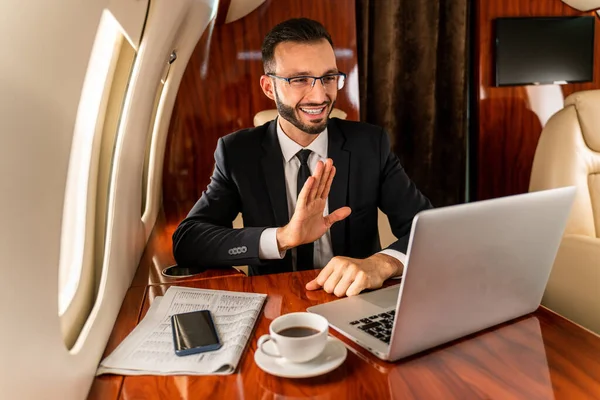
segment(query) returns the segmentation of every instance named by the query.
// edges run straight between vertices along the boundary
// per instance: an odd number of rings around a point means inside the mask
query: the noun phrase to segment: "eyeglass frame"
[[[344,77],[344,84],[348,75],[340,71],[336,73],[329,73],[319,77],[306,75],[300,75],[287,78],[283,77],[270,73],[264,74],[270,77],[279,79],[287,82],[290,87],[293,88],[289,80],[300,78],[312,78],[313,80],[312,85],[311,83],[310,89],[313,89],[315,85],[317,80],[320,80],[324,88],[326,87],[323,79],[327,77],[335,76]],[[340,90],[344,87],[340,88],[336,88],[336,90]]]

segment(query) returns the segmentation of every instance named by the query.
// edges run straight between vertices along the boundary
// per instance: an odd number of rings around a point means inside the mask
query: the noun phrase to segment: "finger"
[[[316,290],[322,287],[319,285],[316,279],[316,278],[312,280],[305,285],[306,290]]]
[[[330,174],[333,164],[331,159],[327,159],[324,164],[324,168],[323,173],[320,180],[319,181],[318,189],[316,195],[317,198],[320,198],[322,194],[325,189],[327,182],[329,178]]]
[[[322,177],[324,168],[324,165],[322,161],[318,161],[314,172],[313,176],[312,176],[315,182],[309,193],[307,200],[309,202],[313,201],[316,197]]]
[[[353,282],[354,281],[354,277],[351,271],[347,270],[346,272],[340,280],[335,288],[333,293],[338,297],[343,297],[346,293],[350,286]]]
[[[323,283],[323,288],[325,292],[329,293],[333,293],[340,280],[341,280],[344,274],[343,269],[341,268],[336,268],[331,274],[324,284]]]
[[[348,296],[352,296],[357,295],[362,291],[367,288],[367,283],[365,275],[361,273],[357,274],[352,284],[351,284],[346,292],[347,297]]]
[[[326,199],[327,199],[330,192],[330,190],[332,182],[337,170],[335,166],[332,165],[332,168],[329,176],[324,189],[321,195],[321,198]]]
[[[331,159],[327,159],[324,165],[325,166],[323,174],[321,179],[319,183],[319,187],[316,196],[318,198],[323,198],[322,195],[324,192],[330,176],[333,166],[333,162]]]
[[[305,286],[307,290],[315,290],[321,288],[330,275],[333,271],[334,270],[332,266],[330,266],[331,262],[331,260],[320,272],[318,276],[314,279],[306,284],[306,286]]]
[[[315,179],[314,177],[309,177],[306,181],[297,199],[296,209],[300,208],[305,207],[308,201],[308,197],[309,193],[314,185]]]
[[[351,213],[351,209],[348,207],[341,207],[328,215],[324,218],[328,228],[332,226],[334,223],[342,220],[348,217]]]

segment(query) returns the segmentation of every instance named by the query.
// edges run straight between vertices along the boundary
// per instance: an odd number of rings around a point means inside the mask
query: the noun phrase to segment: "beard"
[[[297,116],[296,112],[300,113],[299,106],[295,108],[285,104],[280,99],[276,87],[274,91],[276,105],[279,115],[300,130],[306,133],[315,135],[321,133],[326,129],[329,117],[332,111],[334,102],[328,101],[320,104],[308,103],[303,105],[306,106],[315,107],[324,106],[328,109],[326,116],[323,119],[315,120],[309,124],[302,122]]]

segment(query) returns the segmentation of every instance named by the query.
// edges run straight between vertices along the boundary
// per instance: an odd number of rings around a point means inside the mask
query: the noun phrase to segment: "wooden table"
[[[183,282],[181,286],[263,293],[269,294],[255,330],[235,373],[228,376],[128,376],[124,378],[113,376],[97,377],[90,397],[106,399],[286,399],[306,398],[327,399],[374,399],[405,398],[428,399],[477,399],[481,398],[504,399],[581,399],[600,398],[600,338],[542,307],[532,314],[416,356],[394,363],[383,362],[331,329],[331,334],[341,339],[349,349],[346,361],[337,369],[323,376],[305,379],[285,379],[272,376],[259,369],[254,361],[257,337],[268,332],[269,323],[276,317],[286,313],[305,310],[309,306],[335,300],[335,297],[322,291],[308,292],[303,286],[316,275],[316,271],[301,272],[253,277],[237,276],[216,279]],[[142,318],[155,297],[163,294],[170,285],[154,285],[148,287],[140,314]],[[112,386],[105,383],[110,379],[123,379],[118,395]],[[118,318],[134,318],[134,313],[125,313]],[[104,388],[100,383],[104,378]]]
[[[103,355],[103,358],[109,355],[129,334],[134,329],[141,317],[142,310],[146,291],[146,287],[131,287],[127,292],[123,301],[120,311]],[[89,400],[118,399],[123,382],[124,377],[116,375],[103,375],[94,379],[93,383],[88,396]]]
[[[211,269],[204,272],[183,278],[173,278],[162,275],[162,270],[176,263],[172,251],[172,236],[177,226],[176,224],[166,222],[164,215],[161,213],[150,236],[144,252],[140,261],[131,285],[133,287],[146,287],[147,285],[164,284],[182,284],[182,282],[233,276],[241,276],[245,274],[233,268]]]

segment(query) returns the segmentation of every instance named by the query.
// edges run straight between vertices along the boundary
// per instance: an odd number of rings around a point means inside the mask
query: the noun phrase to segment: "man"
[[[249,264],[250,275],[318,268],[323,268],[317,277],[305,286],[309,290],[322,289],[337,296],[354,295],[365,289],[380,287],[387,278],[401,276],[413,217],[420,211],[432,207],[407,176],[397,158],[391,151],[388,136],[381,128],[362,123],[329,118],[339,90],[344,86],[345,74],[338,71],[331,37],[320,23],[303,18],[288,20],[274,27],[264,40],[262,54],[265,73],[260,80],[263,92],[277,104],[278,118],[262,126],[237,132],[219,139],[215,155],[215,168],[208,188],[173,234],[174,254],[179,265],[213,267]],[[377,222],[377,207],[387,214],[393,232],[399,240],[380,252]],[[241,211],[245,228],[232,230],[232,222]]]

